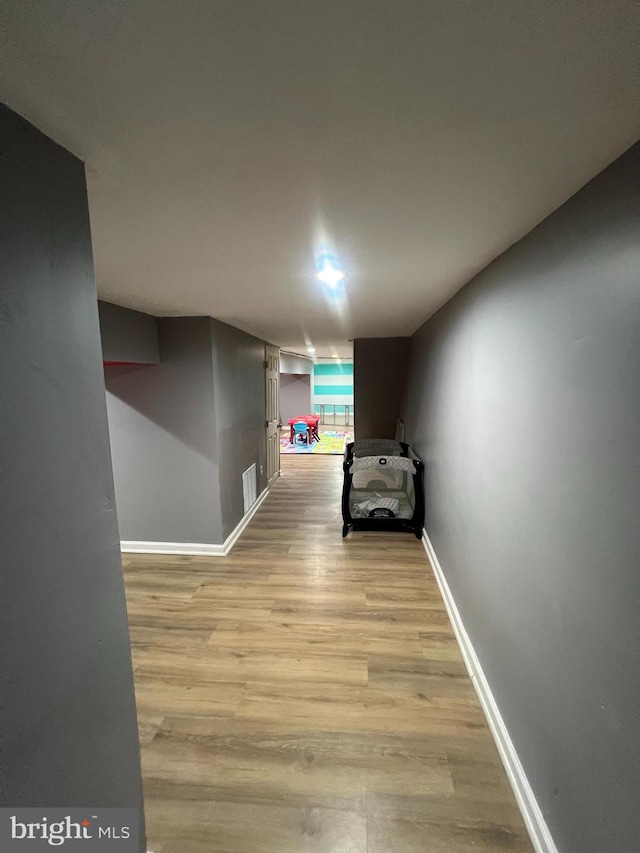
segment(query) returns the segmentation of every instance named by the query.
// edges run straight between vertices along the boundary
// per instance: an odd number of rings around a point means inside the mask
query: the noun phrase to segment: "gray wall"
[[[294,354],[280,351],[280,373],[289,374],[304,374],[313,375],[313,361],[308,358]]]
[[[222,544],[243,517],[242,474],[251,464],[256,463],[258,495],[266,486],[265,461],[266,456],[264,342],[210,317],[158,319],[161,364],[149,366],[105,366],[105,377],[117,504],[122,540],[212,544]]]
[[[3,449],[0,500],[0,685],[0,806],[103,806],[142,807],[138,742],[127,624],[109,448],[85,180],[82,163],[0,105],[0,255],[2,259],[0,315],[0,444]]]
[[[215,403],[215,422],[218,448],[223,540],[229,535],[241,520],[244,514],[242,487],[242,473],[255,462],[257,470],[257,492],[258,496],[266,487],[265,370],[264,366],[265,354],[264,343],[248,334],[218,320],[210,319],[213,363],[213,387]]]
[[[354,340],[354,400],[355,436],[356,440],[371,438],[395,438],[397,420],[399,416],[403,388],[405,379],[410,339],[405,337],[393,338],[362,338]]]
[[[209,318],[162,318],[158,322],[161,364],[149,366],[105,366],[105,378],[117,505],[122,539],[201,543],[219,543],[223,540],[218,475],[210,327]]]
[[[516,747],[561,853],[630,853],[640,839],[640,567],[640,146],[636,146],[484,271],[418,331],[412,341],[411,370],[403,408],[409,438],[426,464],[426,527]]]
[[[113,361],[150,364],[160,362],[157,318],[99,300],[98,304],[103,357],[104,361]]]
[[[280,373],[280,419],[283,424],[287,424],[288,419],[310,413],[312,408],[311,397],[311,375],[298,375],[286,373]]]

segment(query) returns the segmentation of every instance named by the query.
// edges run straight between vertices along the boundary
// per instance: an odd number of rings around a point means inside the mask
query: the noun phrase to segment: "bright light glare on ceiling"
[[[324,255],[321,259],[316,277],[318,279],[332,288],[336,288],[338,284],[346,278],[345,273],[340,269],[336,259],[328,255]]]

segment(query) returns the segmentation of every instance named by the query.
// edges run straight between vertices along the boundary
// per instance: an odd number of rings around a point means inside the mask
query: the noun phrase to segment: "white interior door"
[[[267,477],[269,484],[279,475],[280,469],[279,413],[279,349],[269,346],[265,346],[266,409]]]

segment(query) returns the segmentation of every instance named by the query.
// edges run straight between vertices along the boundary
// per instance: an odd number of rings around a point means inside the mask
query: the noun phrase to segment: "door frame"
[[[279,387],[280,348],[265,343],[265,357],[264,361],[265,373],[265,429],[266,451],[266,469],[267,487],[271,486],[280,475],[280,410]],[[270,450],[270,442],[273,442],[273,433],[275,429],[275,452]],[[272,456],[274,462],[273,471],[271,467]],[[271,375],[275,372],[275,377]]]

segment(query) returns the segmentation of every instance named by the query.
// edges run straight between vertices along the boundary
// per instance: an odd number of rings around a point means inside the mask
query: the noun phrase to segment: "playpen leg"
[[[344,538],[348,535],[349,529],[349,525],[345,524],[343,524],[342,533],[342,538]]]

